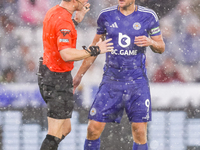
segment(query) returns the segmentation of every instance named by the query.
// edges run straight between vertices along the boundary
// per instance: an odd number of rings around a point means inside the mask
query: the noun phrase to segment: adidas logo
[[[117,28],[118,28],[118,26],[116,22],[115,22],[111,25],[110,26],[110,27]]]

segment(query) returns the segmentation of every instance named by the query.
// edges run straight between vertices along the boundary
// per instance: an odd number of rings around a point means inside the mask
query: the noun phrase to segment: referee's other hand
[[[85,4],[83,8],[79,11],[76,11],[75,16],[74,18],[76,22],[80,23],[84,18],[84,17],[86,14],[90,9],[90,4],[88,3],[86,4]]]

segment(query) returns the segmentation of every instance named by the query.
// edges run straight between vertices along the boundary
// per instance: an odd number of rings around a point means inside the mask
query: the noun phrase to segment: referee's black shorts
[[[40,91],[41,94],[43,98],[47,105],[47,116],[56,119],[64,119],[71,118],[73,109],[74,108],[73,89],[73,81],[72,77],[71,72],[66,72],[62,73],[54,72],[50,71],[47,66],[42,64],[43,62],[42,58],[40,58],[40,62],[38,76],[38,83]]]

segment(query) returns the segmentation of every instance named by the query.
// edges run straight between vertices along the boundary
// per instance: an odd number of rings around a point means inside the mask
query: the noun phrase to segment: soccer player
[[[43,47],[44,49],[43,58],[40,59],[40,63],[38,75],[38,82],[41,94],[44,100],[47,104],[48,133],[41,146],[40,150],[57,150],[59,142],[71,131],[71,124],[70,119],[72,115],[72,111],[74,106],[73,93],[73,82],[71,72],[74,62],[91,56],[96,56],[101,53],[110,52],[113,48],[112,43],[108,43],[111,39],[101,42],[101,40],[97,45],[81,50],[76,49],[77,32],[75,28],[75,25],[82,21],[85,15],[89,10],[90,4],[86,2],[89,0],[62,0],[60,4],[55,6],[48,11],[44,19],[43,24]],[[72,20],[72,15],[76,10],[75,20]]]
[[[147,139],[147,122],[151,121],[151,101],[149,85],[145,67],[145,61],[146,57],[145,55],[146,47],[149,46],[156,53],[163,53],[165,49],[165,45],[159,27],[159,22],[156,13],[152,10],[141,6],[135,5],[135,0],[118,0],[118,5],[104,9],[100,13],[97,22],[98,27],[97,29],[97,33],[94,38],[92,45],[95,45],[100,38],[112,38],[112,42],[114,43],[114,50],[110,53],[106,53],[106,62],[105,62],[103,78],[89,113],[89,120],[87,132],[87,137],[85,141],[84,150],[100,150],[100,136],[107,122],[113,122],[120,123],[124,109],[131,123],[133,137],[134,141],[133,146],[133,150],[148,150]],[[74,90],[79,84],[83,75],[94,61],[96,57],[91,57],[84,60],[74,79]]]

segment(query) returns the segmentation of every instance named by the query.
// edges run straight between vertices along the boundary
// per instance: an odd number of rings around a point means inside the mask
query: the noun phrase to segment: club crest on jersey
[[[133,28],[136,30],[142,29],[141,28],[141,24],[137,22],[133,24]]]
[[[61,29],[60,31],[63,35],[64,37],[67,33],[68,35],[71,31],[67,29]]]
[[[93,116],[96,114],[96,109],[94,108],[93,107],[90,111],[90,115]]]

